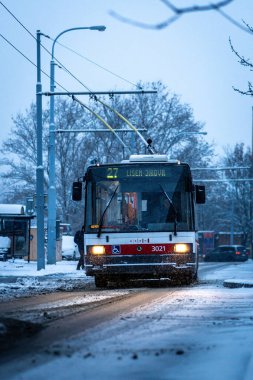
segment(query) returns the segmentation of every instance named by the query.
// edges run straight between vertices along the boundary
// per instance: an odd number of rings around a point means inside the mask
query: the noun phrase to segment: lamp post
[[[53,42],[52,49],[50,67],[50,92],[53,94],[50,98],[50,116],[49,139],[49,177],[48,200],[48,249],[47,264],[56,264],[56,199],[55,176],[55,134],[54,111],[54,94],[53,96],[55,85],[55,69],[54,52],[55,44],[60,36],[68,32],[76,30],[86,30],[84,29],[92,30],[103,31],[107,28],[101,24],[100,26],[80,27],[76,27],[64,30],[59,34],[56,37]]]

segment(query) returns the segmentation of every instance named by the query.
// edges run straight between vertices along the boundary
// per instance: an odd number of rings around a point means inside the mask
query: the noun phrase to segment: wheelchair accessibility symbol
[[[112,246],[112,254],[120,254],[120,246],[119,245],[116,245]]]

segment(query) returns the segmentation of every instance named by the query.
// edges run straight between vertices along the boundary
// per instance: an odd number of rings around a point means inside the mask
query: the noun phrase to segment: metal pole
[[[234,243],[234,199],[232,199],[231,216],[230,234],[230,245],[233,245]]]
[[[41,63],[40,44],[40,40],[41,32],[37,29],[37,36],[36,40],[37,44],[37,73],[36,96],[37,122],[37,157],[36,180],[36,195],[37,217],[37,270],[45,269],[44,237],[44,190],[43,186],[44,180],[43,157],[42,150],[42,98],[41,91],[42,93],[41,74]]]
[[[253,183],[251,183],[250,190],[251,190],[250,195],[250,216],[251,224],[250,241],[250,246],[251,258],[253,258]],[[252,108],[252,132],[251,151],[251,177],[253,177],[253,106]]]
[[[57,91],[51,92],[43,92],[42,95],[49,96],[53,96],[62,95],[60,96],[83,95],[91,96],[94,95],[108,95],[112,96],[117,95],[123,94],[121,95],[128,94],[157,94],[157,90],[140,90],[136,91],[87,91],[82,91],[74,92],[70,91],[66,92],[55,92]],[[207,132],[203,133],[200,134],[207,134]]]
[[[56,200],[55,177],[55,135],[54,112],[54,96],[50,96],[50,115],[49,138],[49,177],[48,200],[48,247],[47,264],[56,264]],[[50,90],[53,94],[55,85],[54,82],[55,65],[54,61],[53,52],[52,57],[50,64]]]
[[[112,133],[112,131],[108,129],[98,129],[100,128],[93,129],[90,128],[86,129],[69,129],[71,130],[63,129],[58,129],[54,131],[57,133],[76,133],[93,132],[101,132]],[[122,129],[113,129],[114,132],[119,133],[117,132],[135,133],[135,131],[121,128]],[[139,128],[136,130],[141,131],[147,131],[147,129],[145,128]]]
[[[49,140],[49,178],[48,201],[48,237],[47,264],[56,264],[56,199],[55,176],[55,134],[54,109],[54,96],[52,96],[50,98],[50,117]],[[54,50],[55,44],[59,37],[64,34],[70,31],[77,30],[87,29],[91,30],[104,31],[107,27],[99,25],[101,26],[81,27],[76,27],[68,29],[63,31],[57,35],[53,42],[52,49],[50,67],[50,93],[54,95],[55,85],[55,73]]]

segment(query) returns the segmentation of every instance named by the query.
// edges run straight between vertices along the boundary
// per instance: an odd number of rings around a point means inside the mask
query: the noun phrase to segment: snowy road
[[[223,287],[224,273],[236,271],[240,267],[236,264],[202,264],[200,271],[200,283],[193,286],[183,287],[158,288],[150,287],[129,289],[96,291],[97,300],[94,308],[81,310],[79,298],[84,296],[76,293],[67,299],[61,295],[51,300],[43,301],[45,316],[50,315],[49,305],[56,304],[60,310],[73,310],[73,302],[78,313],[69,313],[49,323],[47,328],[30,338],[23,347],[24,352],[30,343],[32,347],[37,347],[39,337],[54,334],[52,346],[45,340],[43,349],[34,350],[26,357],[15,355],[15,350],[12,352],[13,356],[1,364],[1,379],[71,379],[125,379],[212,380],[249,380],[253,378],[253,288],[228,289]],[[19,316],[31,309],[36,310],[36,303],[33,298],[31,307],[21,302],[15,313]],[[106,295],[111,293],[116,297],[113,302],[106,300]],[[65,340],[57,342],[57,338],[64,332]],[[38,323],[40,314],[34,312],[33,317]],[[9,306],[9,312],[13,309]]]

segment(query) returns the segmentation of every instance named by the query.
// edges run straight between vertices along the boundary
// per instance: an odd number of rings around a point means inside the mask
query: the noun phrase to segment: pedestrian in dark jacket
[[[76,232],[76,233],[74,237],[74,242],[77,244],[80,255],[80,257],[77,266],[76,270],[80,270],[80,268],[84,269],[84,226],[82,226],[82,229]]]

